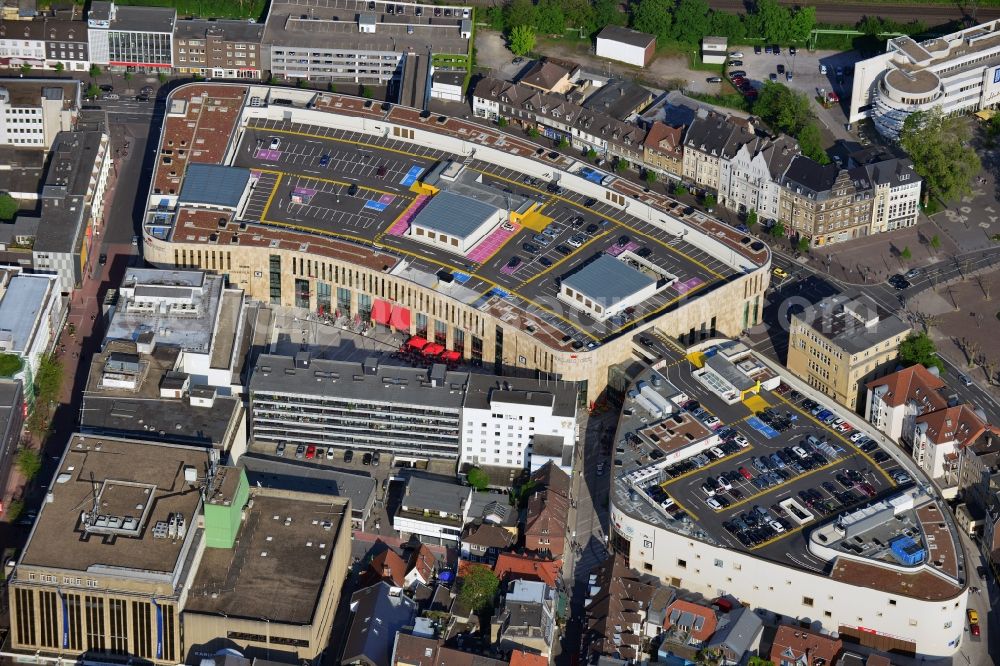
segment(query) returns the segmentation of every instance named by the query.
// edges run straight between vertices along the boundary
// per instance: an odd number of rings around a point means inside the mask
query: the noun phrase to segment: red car
[[[863,482],[857,486],[870,498],[876,496],[876,490],[872,485],[867,482]]]
[[[305,455],[306,459],[314,459],[316,452],[316,447],[313,445],[308,445]]]
[[[748,480],[752,479],[752,475],[751,474],[745,467],[741,467],[738,471],[746,480]]]
[[[980,636],[980,627],[978,623],[970,624],[970,632],[972,636],[976,637]]]

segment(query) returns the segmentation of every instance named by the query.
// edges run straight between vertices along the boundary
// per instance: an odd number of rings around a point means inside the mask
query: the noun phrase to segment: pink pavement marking
[[[612,245],[605,253],[611,256],[616,257],[627,251],[634,251],[640,247],[639,242],[631,241],[623,247],[616,244]]]
[[[473,248],[466,256],[469,260],[480,264],[494,254],[506,241],[520,230],[520,225],[512,223],[513,230],[509,230],[503,229],[502,225],[498,227]]]
[[[386,232],[387,234],[395,236],[403,236],[409,228],[411,221],[420,211],[429,199],[427,195],[422,194],[417,196],[411,204]]]

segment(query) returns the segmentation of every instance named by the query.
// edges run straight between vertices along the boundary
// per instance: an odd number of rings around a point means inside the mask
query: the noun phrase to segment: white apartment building
[[[900,443],[905,435],[909,437],[912,433],[915,417],[945,408],[949,405],[945,393],[947,386],[934,369],[930,370],[921,365],[913,365],[867,383],[866,403],[864,415],[865,419],[894,442]]]
[[[406,487],[397,509],[393,517],[393,527],[404,539],[414,535],[424,541],[456,546],[461,538],[462,530],[469,517],[472,500],[472,488],[460,485],[452,479],[444,477],[433,478],[429,476],[410,476],[406,481]]]
[[[929,477],[939,482],[940,486],[945,489],[952,489],[957,481],[955,476],[960,464],[959,457],[962,449],[974,443],[986,430],[986,424],[967,404],[949,407],[915,417],[912,435],[908,436],[904,435],[912,444],[912,454],[915,461]]]
[[[506,378],[477,374],[471,374],[462,412],[461,464],[516,469],[536,469],[550,459],[564,469],[571,469],[576,432],[577,388],[575,383],[515,378]]]
[[[851,124],[870,117],[879,132],[890,138],[897,137],[907,117],[913,113],[938,108],[946,114],[973,112],[995,106],[1000,99],[1000,19],[919,43],[906,35],[889,40],[884,53],[856,64],[849,117]]]
[[[49,149],[60,131],[72,130],[80,104],[80,84],[77,80],[15,79],[0,79],[0,144],[23,148],[40,148]]]
[[[741,212],[756,211],[760,219],[778,219],[780,194],[778,179],[782,176],[794,157],[800,153],[798,143],[790,137],[782,135],[774,140],[769,140],[763,145],[748,143],[742,145],[730,159],[720,160],[719,191],[719,203],[734,211]]]

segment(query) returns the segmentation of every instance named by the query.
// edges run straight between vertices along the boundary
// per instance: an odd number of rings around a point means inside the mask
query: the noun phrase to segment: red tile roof
[[[683,617],[684,613],[690,614],[696,618],[700,618],[700,623],[696,621],[689,626],[683,626],[684,629],[689,629],[692,638],[701,642],[705,642],[715,633],[717,626],[717,618],[713,609],[683,600],[677,599],[666,608],[666,617],[664,623],[665,628],[670,628],[674,626],[682,626],[678,623]]]
[[[918,364],[898,371],[867,383],[866,387],[871,390],[879,386],[887,386],[888,390],[881,400],[891,407],[898,407],[910,401],[921,402],[927,402],[927,407],[922,412],[933,411],[947,406],[947,400],[938,392],[946,387],[945,382],[926,368]]]
[[[430,581],[436,566],[436,558],[430,551],[426,545],[422,544],[419,549],[415,550],[411,557],[409,571],[416,569],[417,573],[425,583]]]
[[[503,582],[520,579],[539,580],[554,588],[561,575],[561,567],[559,561],[538,559],[520,556],[510,553],[501,553],[494,568],[494,572]]]
[[[796,627],[783,625],[778,628],[773,641],[769,660],[776,664],[787,662],[796,662],[803,658],[808,666],[818,666],[823,663],[827,666],[831,666],[842,648],[842,641]]]
[[[969,406],[963,405],[941,409],[917,418],[916,423],[925,423],[927,427],[927,436],[930,441],[936,444],[955,442],[961,447],[967,446],[975,442],[986,429],[986,425],[973,411]]]
[[[683,137],[683,127],[677,128],[672,127],[661,122],[657,121],[651,127],[644,141],[644,146],[654,151],[680,158],[682,153]]]
[[[401,588],[404,584],[404,579],[407,567],[402,558],[391,548],[387,548],[372,559],[365,576],[374,583],[382,580]]]
[[[548,660],[541,655],[530,653],[520,650],[515,650],[511,652],[510,661],[510,666],[548,666]]]

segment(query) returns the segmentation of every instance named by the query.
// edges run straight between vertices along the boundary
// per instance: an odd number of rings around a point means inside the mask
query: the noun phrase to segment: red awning
[[[390,325],[397,330],[409,332],[411,326],[410,309],[397,306],[392,309],[390,320]]]
[[[445,352],[441,355],[441,359],[447,362],[457,362],[461,360],[461,352],[450,350]]]
[[[376,299],[372,304],[371,318],[376,324],[387,325],[389,324],[391,310],[391,306],[387,301]]]
[[[425,338],[418,336],[413,336],[407,341],[406,345],[411,348],[417,350],[421,350],[429,344]]]
[[[445,350],[444,346],[436,343],[432,343],[425,346],[422,352],[425,356],[435,356],[439,354]]]

